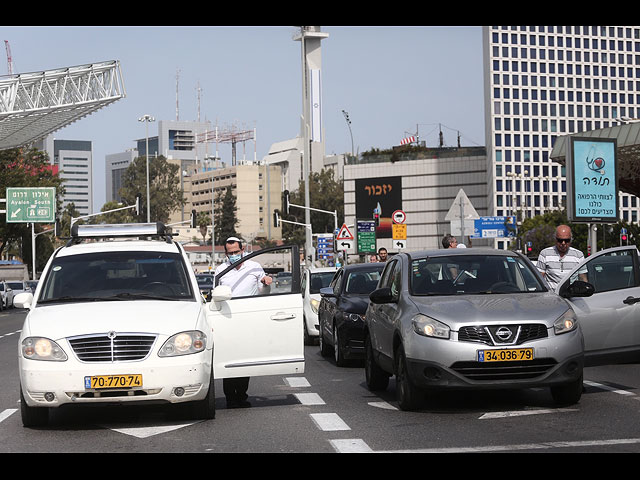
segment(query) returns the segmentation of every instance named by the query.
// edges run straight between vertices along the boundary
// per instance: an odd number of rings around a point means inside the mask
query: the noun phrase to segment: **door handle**
[[[625,304],[630,305],[640,302],[640,297],[632,297],[630,296],[623,300],[624,305]]]
[[[288,320],[296,318],[296,314],[283,312],[278,312],[270,317],[271,320],[279,321],[282,320]]]

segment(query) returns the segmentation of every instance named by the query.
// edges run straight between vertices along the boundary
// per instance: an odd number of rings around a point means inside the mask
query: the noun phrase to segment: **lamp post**
[[[146,148],[145,152],[146,164],[146,178],[147,200],[147,223],[150,223],[150,192],[149,169],[149,143],[148,126],[149,122],[155,121],[155,118],[150,115],[146,114],[137,120],[141,122],[145,122],[146,132]]]
[[[349,113],[344,110],[342,110],[342,112],[344,116],[349,129],[351,140],[351,155],[353,158],[354,154],[354,150],[353,137],[351,127],[351,122],[348,114]]]

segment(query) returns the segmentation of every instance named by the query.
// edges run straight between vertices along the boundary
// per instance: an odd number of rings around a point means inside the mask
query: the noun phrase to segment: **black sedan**
[[[320,290],[322,298],[318,309],[319,325],[319,343],[322,356],[329,356],[333,350],[337,366],[346,366],[347,360],[364,358],[364,315],[369,302],[369,294],[376,289],[380,275],[384,267],[385,263],[365,263],[348,265],[340,269],[335,275],[329,286]]]

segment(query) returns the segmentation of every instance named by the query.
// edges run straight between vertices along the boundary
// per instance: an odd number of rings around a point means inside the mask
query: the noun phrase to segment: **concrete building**
[[[406,215],[406,251],[440,248],[443,235],[452,231],[451,222],[444,220],[461,187],[480,216],[487,215],[486,151],[484,147],[461,147],[457,148],[431,148],[419,153],[394,155],[394,163],[390,163],[392,154],[363,157],[359,163],[344,165],[344,182],[345,224],[356,225],[356,219],[372,219],[372,208],[379,204],[381,208],[380,226],[377,230],[377,247],[385,247],[390,252],[400,252],[392,237],[391,216],[395,210],[402,210]],[[474,246],[486,245],[486,240],[473,240]],[[463,240],[468,244],[468,235]],[[351,232],[356,235],[355,229]]]
[[[566,202],[565,168],[549,159],[556,137],[618,125],[626,119],[640,118],[640,26],[485,26],[483,30],[486,141],[488,158],[488,215],[516,214],[531,217],[552,209],[562,208]],[[640,206],[637,197],[620,193],[620,220],[637,222]],[[496,240],[496,248],[507,248],[507,242]]]
[[[94,213],[92,181],[93,177],[93,170],[92,166],[93,158],[92,142],[83,140],[70,140],[56,139],[50,134],[35,146],[47,152],[52,165],[58,166],[60,176],[64,181],[65,191],[62,208],[73,202],[80,215],[86,215]]]

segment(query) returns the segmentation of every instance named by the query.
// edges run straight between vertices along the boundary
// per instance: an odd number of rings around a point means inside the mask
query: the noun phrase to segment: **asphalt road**
[[[17,341],[25,313],[17,310],[0,311],[0,423],[0,453],[303,453],[371,453],[394,452],[422,453],[552,452],[557,453],[640,452],[640,418],[637,414],[640,403],[640,370],[637,363],[585,369],[585,391],[579,404],[569,408],[556,408],[547,389],[530,389],[519,391],[491,391],[467,393],[442,393],[429,397],[421,411],[405,412],[399,410],[395,401],[395,384],[392,378],[387,392],[374,394],[366,389],[361,364],[339,369],[332,360],[321,357],[318,346],[305,346],[306,368],[305,374],[289,377],[264,377],[251,379],[249,394],[253,407],[248,409],[226,409],[221,382],[216,382],[217,415],[214,420],[194,422],[175,409],[157,406],[77,407],[56,410],[46,428],[26,429],[20,421],[17,363]]]

